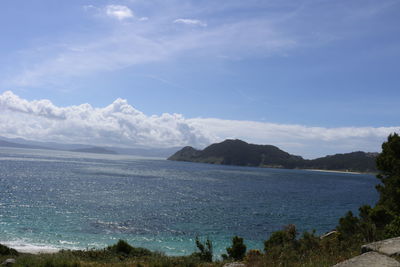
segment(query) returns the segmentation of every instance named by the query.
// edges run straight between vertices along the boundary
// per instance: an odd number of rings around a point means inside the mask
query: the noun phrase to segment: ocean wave
[[[61,248],[45,244],[36,244],[28,243],[24,240],[16,240],[12,241],[0,241],[0,243],[9,247],[17,250],[18,252],[27,253],[37,254],[42,253],[54,253],[58,252]]]

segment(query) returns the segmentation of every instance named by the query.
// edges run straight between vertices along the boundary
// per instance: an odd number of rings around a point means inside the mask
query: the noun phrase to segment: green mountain
[[[220,143],[213,144],[207,147],[203,150],[198,150],[188,146],[180,150],[168,158],[168,160],[207,163],[216,164],[244,166],[263,167],[288,168],[332,170],[345,171],[372,172],[376,171],[375,164],[376,153],[355,152],[343,154],[338,154],[310,160],[303,159],[301,156],[292,155],[282,150],[275,146],[269,145],[263,145],[249,144],[243,141],[237,140],[226,140]]]

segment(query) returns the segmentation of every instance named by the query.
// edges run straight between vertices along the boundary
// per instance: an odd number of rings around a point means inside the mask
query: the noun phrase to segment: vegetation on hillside
[[[310,160],[306,160],[299,156],[292,155],[272,145],[263,145],[249,144],[240,140],[226,140],[222,142],[210,145],[203,150],[197,150],[191,147],[185,147],[167,159],[169,160],[195,162],[216,164],[244,166],[265,167],[286,168],[291,169],[295,168],[306,169],[313,169],[334,170],[349,171],[372,172],[376,172],[375,161],[377,153],[354,152],[343,154],[338,154]]]

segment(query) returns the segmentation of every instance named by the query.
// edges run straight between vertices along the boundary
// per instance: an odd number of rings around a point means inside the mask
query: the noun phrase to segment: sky
[[[355,151],[380,151],[380,146],[390,133],[400,132],[400,15],[400,0],[306,0],[302,1],[276,0],[221,1],[201,0],[194,1],[180,0],[73,0],[65,1],[43,0],[2,0],[0,12],[0,136],[25,138],[30,140],[132,147],[170,147],[191,145],[200,148],[227,138],[237,138],[253,143],[275,145],[291,153],[310,158],[331,154]]]

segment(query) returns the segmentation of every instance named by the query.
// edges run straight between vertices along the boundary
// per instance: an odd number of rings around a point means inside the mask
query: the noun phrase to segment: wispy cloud
[[[131,18],[134,16],[132,11],[129,7],[121,5],[108,5],[105,7],[105,11],[107,16],[115,18],[119,20],[123,20],[126,19]]]
[[[190,145],[202,148],[211,143],[221,141],[227,138],[239,138],[249,142],[276,145],[290,152],[308,157],[320,156],[329,153],[349,152],[357,150],[374,151],[380,151],[380,145],[390,133],[399,131],[400,127],[352,127],[330,128],[268,123],[251,121],[226,120],[211,118],[197,118],[187,119],[179,114],[165,114],[149,116],[134,108],[125,99],[118,99],[106,107],[100,108],[95,108],[88,104],[83,104],[76,106],[58,107],[48,100],[42,100],[28,101],[15,95],[10,90],[0,95],[0,136],[11,137],[20,137],[29,139],[98,145],[142,146],[165,147]]]
[[[173,21],[174,23],[183,24],[189,25],[196,26],[206,27],[207,25],[207,24],[199,20],[195,19],[187,19],[179,18],[181,19],[176,19]]]
[[[9,80],[9,86],[54,86],[53,81],[59,81],[65,78],[87,75],[93,73],[105,71],[112,71],[135,65],[152,62],[162,61],[177,55],[183,55],[189,51],[191,56],[197,55],[208,55],[215,58],[223,56],[228,57],[235,57],[246,54],[262,54],[266,56],[286,50],[296,45],[296,41],[286,37],[275,30],[268,21],[258,19],[217,26],[205,30],[204,26],[197,30],[186,30],[174,32],[163,31],[159,21],[150,23],[147,21],[139,27],[133,27],[137,22],[123,26],[105,36],[89,42],[74,42],[68,41],[65,45],[54,44],[54,48],[49,47],[37,48],[31,51],[25,51],[24,55],[34,54],[37,61],[37,50],[46,50],[50,53],[44,53],[40,60],[34,64],[26,64],[27,68]]]
[[[10,83],[19,86],[30,86],[51,85],[55,84],[57,80],[61,80],[64,78],[82,76],[97,72],[111,71],[137,64],[161,60],[167,56],[166,48],[163,44],[136,34],[116,34],[90,43],[76,44],[67,44],[60,49],[54,54],[44,56],[42,61],[34,66],[25,70],[11,80]]]
[[[357,35],[355,30],[347,27],[349,11],[336,2],[310,1],[299,3],[291,1],[269,1],[265,4],[258,1],[250,1],[244,5],[252,10],[251,15],[244,12],[232,17],[230,13],[238,12],[244,4],[240,1],[229,1],[229,3],[212,3],[206,6],[194,3],[182,5],[172,0],[172,7],[164,2],[158,1],[149,14],[134,14],[130,6],[120,5],[111,5],[100,7],[89,5],[83,7],[124,22],[111,24],[106,31],[88,37],[86,33],[80,34],[66,40],[52,40],[53,46],[45,45],[28,48],[24,50],[25,57],[21,59],[22,71],[17,72],[5,82],[7,86],[54,86],[48,80],[53,80],[59,83],[66,79],[77,76],[82,76],[103,71],[113,71],[141,64],[166,60],[189,55],[193,57],[226,60],[233,58],[245,59],[250,57],[263,58],[273,56],[286,56],[298,49],[307,49],[320,45],[324,45]],[[369,3],[367,12],[359,3],[350,10],[352,14],[362,13],[371,16],[378,14],[375,10],[386,10],[387,5],[373,1]],[[355,15],[353,20],[364,22],[365,15],[362,19]],[[179,27],[175,24],[189,25],[194,27]],[[25,58],[35,58],[27,63]],[[209,25],[204,21],[213,21]],[[360,25],[352,21],[352,25]]]

